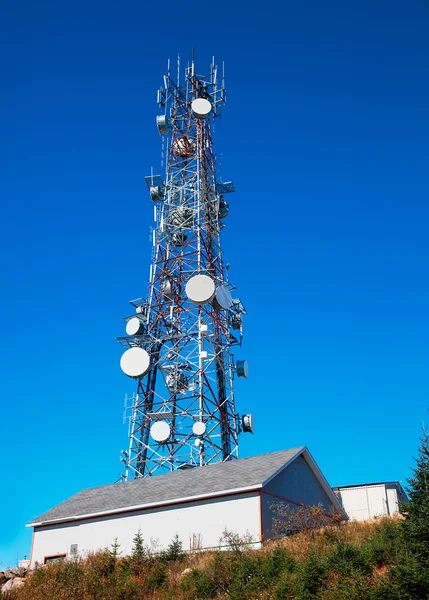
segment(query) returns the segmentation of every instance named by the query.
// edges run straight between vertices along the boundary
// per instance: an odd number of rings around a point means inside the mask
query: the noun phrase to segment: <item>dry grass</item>
[[[256,600],[270,600],[274,598],[300,598],[300,594],[284,596],[286,588],[281,588],[284,576],[297,589],[313,579],[313,570],[323,565],[324,591],[323,600],[354,599],[361,598],[361,588],[381,586],[389,573],[390,557],[386,552],[380,562],[373,561],[363,575],[352,577],[338,548],[353,546],[350,561],[363,545],[367,550],[373,542],[369,541],[379,531],[392,525],[392,518],[361,522],[349,522],[312,529],[267,543],[259,550],[253,550],[224,552],[202,551],[190,553],[177,560],[148,559],[137,573],[126,569],[128,559],[119,559],[113,567],[108,553],[98,553],[76,563],[76,573],[71,564],[63,563],[52,564],[29,578],[27,584],[9,596],[8,600],[205,600],[212,598],[219,600],[249,598]],[[340,595],[342,589],[350,584],[354,590],[352,595]],[[336,557],[336,563],[332,563],[333,552]],[[276,552],[280,548],[287,552]],[[125,583],[131,588],[121,587]]]
[[[277,540],[267,542],[264,546],[264,550],[271,550],[275,545],[280,545],[287,549],[297,561],[306,560],[310,547],[322,554],[331,544],[341,541],[348,544],[359,545],[366,540],[370,538],[381,525],[386,522],[392,521],[392,517],[386,517],[367,521],[348,521],[333,525],[301,532],[288,537],[281,538]]]

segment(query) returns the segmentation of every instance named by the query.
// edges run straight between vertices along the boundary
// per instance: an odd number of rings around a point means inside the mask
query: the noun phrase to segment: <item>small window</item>
[[[44,564],[52,563],[60,561],[65,559],[66,558],[66,554],[56,554],[58,555],[45,556],[44,559]]]
[[[77,555],[78,551],[78,544],[72,544],[70,547],[70,555],[75,556],[73,555]]]

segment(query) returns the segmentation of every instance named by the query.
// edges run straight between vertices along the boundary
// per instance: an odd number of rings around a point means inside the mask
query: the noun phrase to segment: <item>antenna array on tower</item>
[[[121,358],[121,368],[126,375],[137,380],[137,390],[132,399],[128,451],[123,451],[124,480],[238,458],[238,436],[241,431],[253,431],[252,415],[238,416],[235,407],[233,383],[235,376],[248,377],[247,361],[234,359],[233,349],[241,347],[244,307],[228,279],[228,269],[224,266],[220,235],[229,210],[225,195],[235,191],[233,183],[218,181],[212,135],[213,123],[220,113],[225,97],[223,67],[221,78],[213,59],[209,76],[196,75],[193,61],[186,67],[184,80],[180,83],[180,60],[178,60],[177,80],[172,81],[169,63],[163,86],[158,90],[157,99],[162,112],[156,119],[158,130],[165,140],[166,158],[165,178],[152,174],[145,179],[154,208],[153,248],[147,299],[131,300],[134,312],[126,318],[126,335],[117,339],[127,348]]]

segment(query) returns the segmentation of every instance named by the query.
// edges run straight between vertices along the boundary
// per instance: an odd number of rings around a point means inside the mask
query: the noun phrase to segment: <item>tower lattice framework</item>
[[[193,59],[180,83],[180,61],[175,82],[172,77],[169,64],[163,87],[158,92],[158,103],[164,113],[157,117],[157,128],[163,137],[166,159],[165,183],[160,175],[151,175],[145,178],[154,207],[153,247],[147,298],[130,301],[136,312],[125,318],[127,335],[117,339],[127,348],[121,359],[121,367],[127,375],[137,380],[137,391],[130,400],[129,447],[121,459],[125,465],[124,479],[135,478],[238,458],[239,432],[253,430],[252,415],[238,416],[235,406],[233,382],[235,376],[247,377],[247,362],[233,358],[234,347],[241,346],[243,305],[239,299],[232,296],[233,287],[228,280],[228,269],[224,263],[220,236],[229,208],[224,196],[234,190],[233,182],[220,182],[216,175],[216,158],[213,147],[213,125],[225,100],[224,77],[213,62],[208,76],[196,75]]]

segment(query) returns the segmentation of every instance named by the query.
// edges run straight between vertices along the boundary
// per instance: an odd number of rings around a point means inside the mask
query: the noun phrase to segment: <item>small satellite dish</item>
[[[166,277],[161,283],[160,286],[160,290],[163,295],[167,298],[169,299],[173,298],[174,294],[171,283]]]
[[[189,228],[193,226],[194,220],[194,212],[191,208],[184,206],[180,206],[173,210],[170,217],[171,223],[174,227]]]
[[[123,372],[128,376],[132,378],[141,378],[148,372],[150,365],[150,357],[145,349],[137,347],[132,347],[123,354],[120,361],[120,365]]]
[[[237,330],[238,330],[241,328],[242,324],[242,318],[241,314],[233,314],[231,318],[231,325],[232,329]]]
[[[231,294],[229,290],[226,286],[220,285],[216,290],[215,295],[213,301],[213,306],[218,309],[222,310],[226,310],[232,307],[233,302]]]
[[[191,278],[190,278],[186,285],[186,293],[189,299],[193,302],[201,304],[208,302],[213,298],[215,291],[215,284],[213,280],[207,275],[197,275]]]
[[[194,153],[195,149],[195,145],[194,141],[186,136],[183,136],[178,138],[173,142],[172,147],[173,152],[178,156],[182,158],[187,158],[191,157]]]
[[[236,370],[238,377],[243,377],[247,378],[248,376],[248,361],[246,360],[237,360],[236,363]]]
[[[152,437],[156,442],[161,443],[165,442],[169,437],[171,432],[170,425],[165,421],[156,421],[151,427],[150,432]]]
[[[150,195],[153,202],[155,202],[162,201],[164,197],[164,188],[160,186],[151,186],[149,189]]]
[[[167,116],[165,115],[160,115],[156,117],[156,122],[158,130],[161,135],[165,135],[169,133],[171,129],[171,124]]]
[[[173,368],[167,376],[165,382],[168,389],[170,393],[176,394],[183,393],[187,391],[188,385],[188,379],[183,372],[179,369]]]
[[[201,436],[206,432],[206,426],[204,422],[200,421],[194,423],[192,428],[194,435]]]
[[[172,234],[172,242],[175,246],[180,247],[184,246],[187,240],[187,236],[185,233],[181,232],[176,232]]]
[[[198,98],[192,101],[191,108],[194,115],[197,119],[206,119],[209,114],[212,108],[211,103],[206,99],[202,98]]]
[[[133,317],[127,322],[126,327],[126,331],[127,335],[139,335],[143,333],[144,328],[144,324],[139,318],[135,317]]]
[[[224,219],[228,215],[229,209],[229,205],[227,201],[221,196],[220,197],[219,202],[218,215],[220,219]]]
[[[242,416],[242,426],[243,432],[249,432],[253,434],[254,432],[254,422],[253,415],[251,414],[246,414]]]

